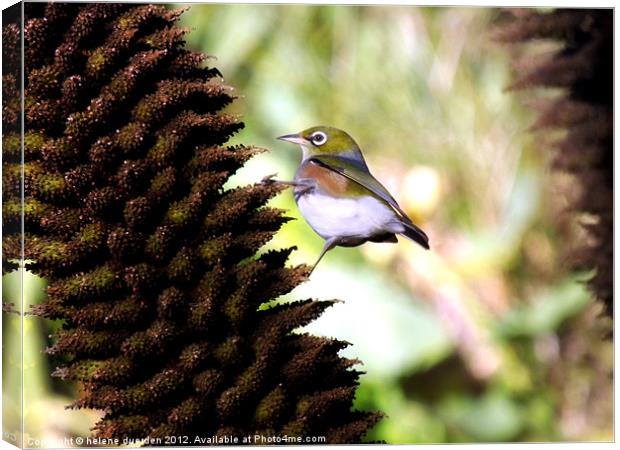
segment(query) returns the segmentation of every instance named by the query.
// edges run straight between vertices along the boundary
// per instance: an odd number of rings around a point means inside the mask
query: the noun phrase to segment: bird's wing
[[[310,158],[310,161],[322,166],[342,175],[367,189],[388,203],[399,215],[402,223],[405,227],[403,235],[416,242],[426,249],[429,249],[429,240],[427,235],[418,227],[414,224],[383,185],[371,175],[363,161],[358,161],[337,156],[327,155],[318,155]]]
[[[372,176],[364,164],[351,159],[332,155],[317,155],[310,158],[311,161],[340,174],[359,184],[384,200],[401,215],[406,222],[412,222],[400,207],[396,201],[382,184]]]

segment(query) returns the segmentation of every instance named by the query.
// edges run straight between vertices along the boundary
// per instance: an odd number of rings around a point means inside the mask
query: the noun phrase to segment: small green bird
[[[302,150],[302,161],[292,181],[273,180],[274,174],[264,178],[262,182],[282,184],[294,187],[294,197],[301,214],[317,234],[326,240],[322,251],[312,270],[316,267],[326,253],[336,246],[351,247],[358,246],[366,242],[397,242],[396,234],[401,234],[429,250],[429,241],[427,235],[414,224],[383,185],[373,177],[369,170],[359,147],[350,135],[340,129],[324,126],[317,126],[305,130],[299,133],[281,136],[277,139],[299,144]]]

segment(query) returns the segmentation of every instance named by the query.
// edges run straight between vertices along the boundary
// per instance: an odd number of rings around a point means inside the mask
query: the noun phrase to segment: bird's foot
[[[266,176],[261,179],[261,184],[274,184],[278,182],[278,180],[276,180],[273,178],[277,176],[277,173],[275,173]]]

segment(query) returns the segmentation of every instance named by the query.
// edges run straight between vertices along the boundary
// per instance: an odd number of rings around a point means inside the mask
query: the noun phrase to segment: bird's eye
[[[311,140],[314,145],[319,146],[324,145],[327,140],[327,136],[324,132],[318,131],[311,135]]]

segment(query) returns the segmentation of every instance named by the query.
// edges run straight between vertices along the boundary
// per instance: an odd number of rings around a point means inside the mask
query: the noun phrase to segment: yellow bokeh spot
[[[410,215],[413,220],[421,222],[428,218],[436,209],[441,197],[441,180],[439,175],[435,169],[427,166],[416,166],[409,171],[404,178],[402,186],[403,195],[400,197],[403,199],[402,206],[406,212]]]

